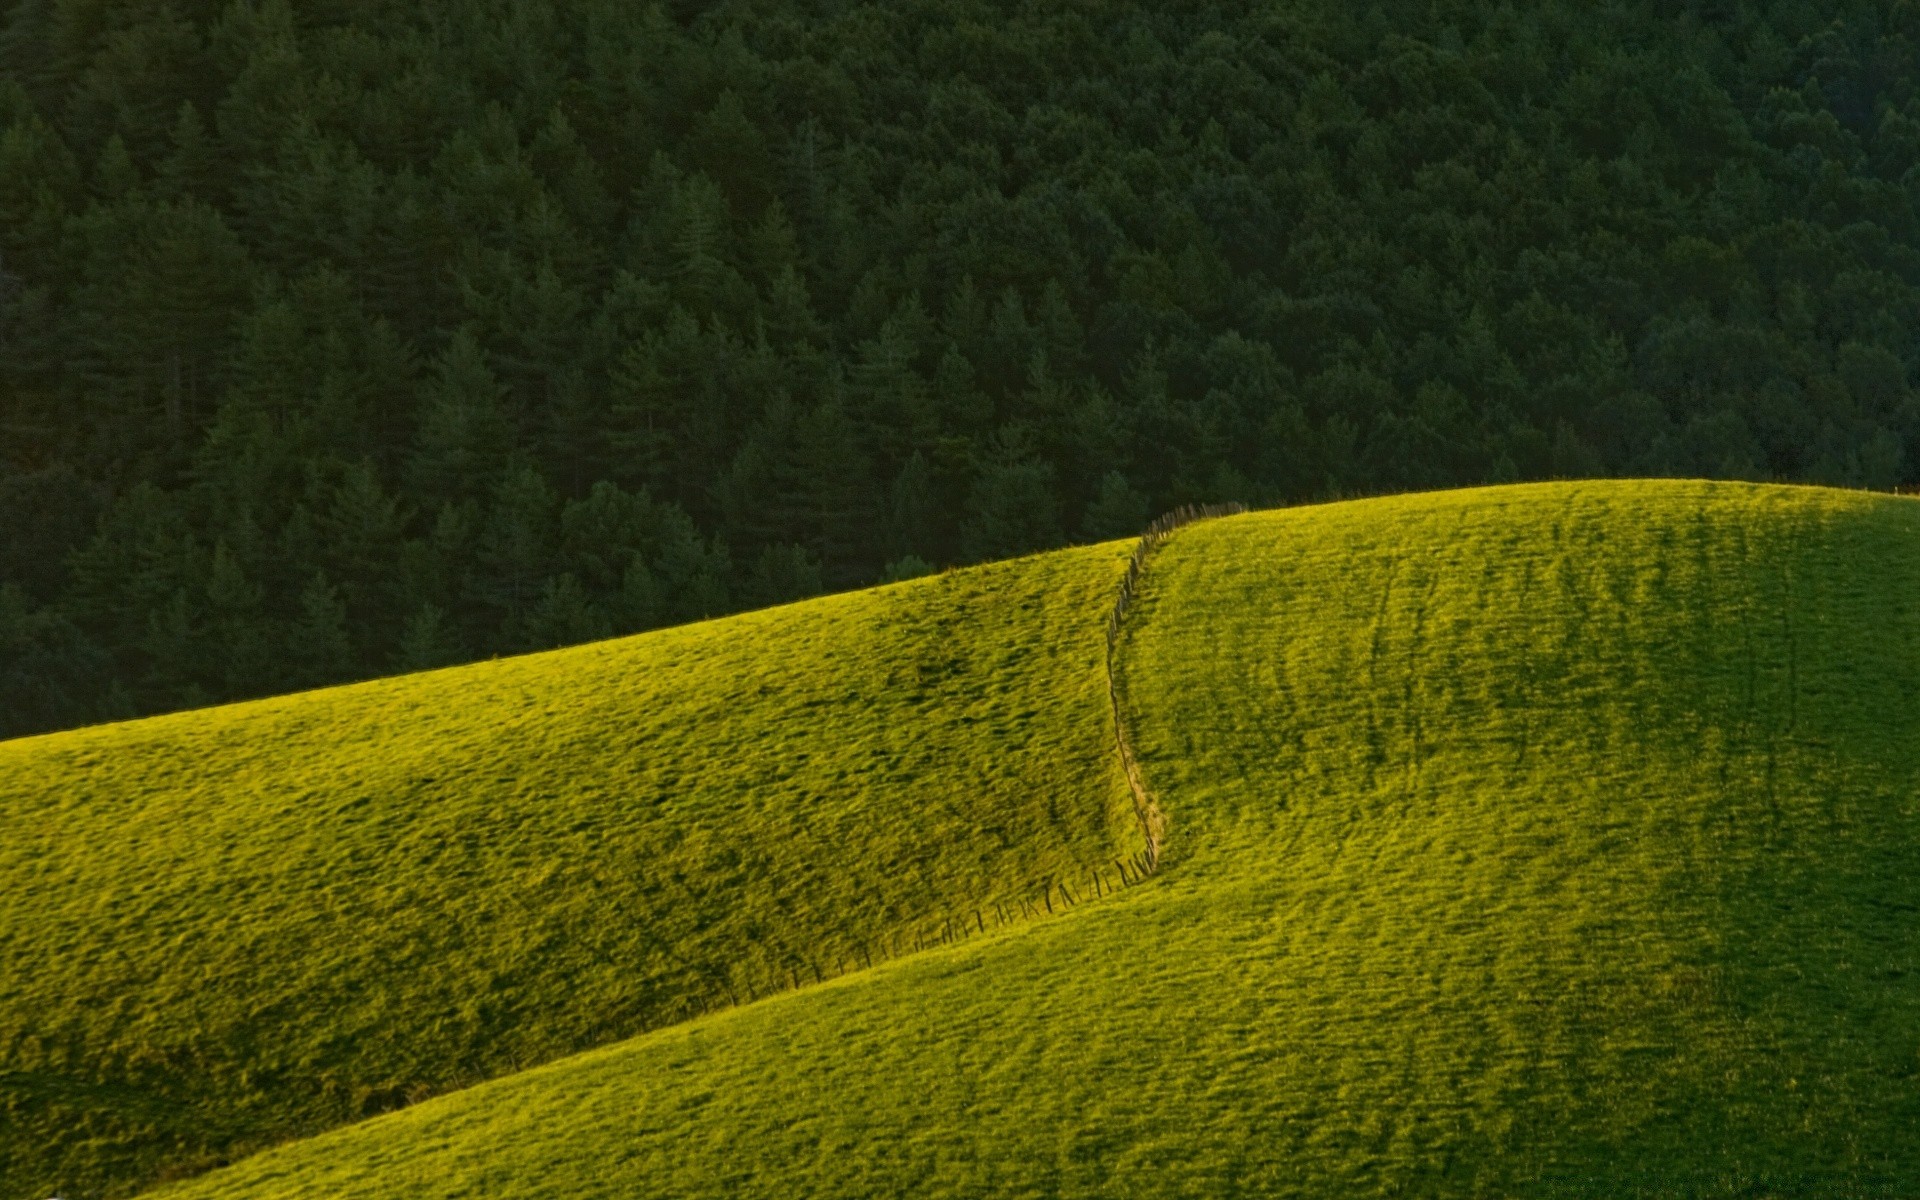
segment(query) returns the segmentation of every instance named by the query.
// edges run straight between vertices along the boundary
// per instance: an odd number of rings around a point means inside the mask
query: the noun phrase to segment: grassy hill
[[[112,1195],[295,1137],[915,948],[1033,901],[1040,886],[1140,849],[1140,835],[1113,750],[1101,626],[1126,557],[1115,544],[1026,559],[586,647],[0,744],[0,1196]]]
[[[273,1196],[1054,1197],[1259,1195],[1826,1196],[1908,1194],[1920,1186],[1920,777],[1920,505],[1862,493],[1694,483],[1620,483],[1471,490],[1248,515],[1184,530],[1156,558],[1121,650],[1142,760],[1171,824],[1165,866],[1154,881],[1063,916],[694,1020],[272,1151],[163,1192],[169,1199]]]

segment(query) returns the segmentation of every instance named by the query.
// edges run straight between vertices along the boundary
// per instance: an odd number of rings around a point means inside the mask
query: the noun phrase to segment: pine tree
[[[562,569],[575,575],[592,594],[608,594],[619,590],[631,559],[651,542],[655,520],[652,503],[646,496],[627,493],[610,481],[598,481],[586,498],[565,503],[560,516],[559,561]]]
[[[288,666],[298,686],[317,686],[350,678],[359,670],[349,630],[347,612],[337,590],[322,571],[311,578],[299,596],[298,611],[289,628],[287,642]]]
[[[421,399],[421,415],[408,471],[411,485],[422,497],[435,502],[466,500],[481,495],[506,471],[516,439],[505,405],[506,389],[496,379],[472,333],[464,327],[457,331],[435,363]]]
[[[191,197],[216,204],[223,199],[224,177],[219,167],[216,148],[197,109],[191,101],[182,101],[170,136],[171,150],[159,163],[157,175],[162,195],[177,200]]]
[[[636,632],[654,627],[668,620],[670,606],[662,583],[642,557],[635,555],[623,575],[621,591],[612,603],[614,632]]]
[[[212,659],[198,616],[203,609],[195,603],[186,587],[179,587],[160,605],[146,613],[145,628],[134,647],[145,667],[140,680],[140,705],[150,711],[172,707],[192,707],[209,702],[212,696],[201,683],[200,675]]]
[[[934,572],[933,566],[925,560],[915,555],[909,554],[889,563],[883,571],[882,582],[888,583],[899,582],[928,575]]]
[[[409,512],[385,490],[371,464],[363,462],[346,467],[326,491],[315,520],[323,560],[330,578],[338,581],[347,611],[362,628],[387,625],[402,617],[392,568],[411,522]]]
[[[728,610],[731,600],[732,561],[724,544],[704,542],[686,513],[663,505],[656,543],[647,556],[645,576],[629,572],[629,583],[636,589],[651,581],[659,607],[659,620],[701,620]],[[632,597],[636,602],[643,597],[637,592]]]
[[[611,222],[616,206],[602,179],[598,165],[589,153],[563,108],[556,104],[529,147],[529,157],[550,191],[559,199],[575,225],[584,230],[601,231]]]
[[[884,324],[877,337],[862,343],[848,374],[847,394],[853,417],[881,456],[891,461],[902,461],[912,452],[937,440],[940,419],[927,383],[914,364],[932,339],[932,330],[916,296],[908,296]]]
[[[1143,530],[1150,518],[1148,499],[1134,488],[1122,471],[1110,471],[1103,476],[1097,496],[1087,507],[1082,524],[1082,534],[1093,541],[1130,536]]]
[[[232,332],[252,286],[253,268],[243,244],[217,211],[197,201],[151,204],[129,199],[90,211],[77,228],[87,243],[86,279],[76,292],[77,318],[90,326],[88,376],[96,384],[103,428],[125,429],[128,414],[150,414],[148,428],[127,430],[149,455],[164,447],[174,458],[183,457],[212,411],[222,388]]]
[[[829,399],[801,416],[795,426],[791,461],[796,471],[800,534],[834,581],[850,580],[866,564],[877,565],[879,550],[876,542],[885,532],[871,517],[877,507],[867,457],[859,443],[855,427],[837,400]]]
[[[201,35],[191,19],[170,3],[122,9],[103,22],[101,43],[90,66],[76,81],[68,99],[68,118],[84,143],[95,144],[110,131],[125,139],[136,160],[149,165],[161,157],[181,99],[202,92],[208,69]]]
[[[596,481],[605,481],[610,467],[606,431],[610,421],[606,396],[601,385],[576,364],[553,371],[546,379],[546,401],[538,408],[542,421],[540,432],[542,456],[548,474],[566,496],[584,496]]]
[[[457,663],[465,657],[443,611],[431,603],[421,605],[405,622],[391,666],[394,671],[408,672],[432,669]]]
[[[141,175],[122,137],[117,132],[108,138],[95,162],[92,174],[91,189],[95,198],[107,204],[135,198],[141,189],[142,181]]]
[[[465,588],[470,599],[490,615],[500,635],[513,643],[524,637],[526,623],[547,574],[555,546],[557,499],[534,468],[523,466],[507,473],[491,491],[475,547],[472,573]]]
[[[263,594],[257,583],[249,578],[238,557],[224,540],[216,544],[206,580],[206,612],[208,620],[204,641],[210,652],[201,675],[219,698],[236,698],[271,690],[281,662],[264,629]]]
[[[689,314],[677,310],[667,330],[647,333],[625,349],[610,379],[614,425],[610,438],[616,457],[614,464],[615,482],[657,489],[672,486],[674,451],[681,444],[683,385],[674,360],[680,357],[675,351],[700,340],[699,326]]]
[[[531,271],[510,255],[498,253],[483,256],[483,263],[463,278],[463,296],[477,335],[482,329],[503,383],[514,393],[522,410],[537,411],[551,401],[550,379],[579,360],[583,328],[589,307],[585,294],[546,262]]]
[[[775,166],[759,127],[750,119],[738,94],[730,89],[720,95],[713,108],[696,120],[689,145],[698,168],[717,182],[729,201],[734,212],[749,218],[758,216],[774,194]]]
[[[754,607],[779,604],[817,594],[823,590],[821,567],[814,555],[803,546],[789,544],[765,546],[755,561],[739,599]]]
[[[0,553],[0,586],[13,585],[37,603],[54,602],[69,585],[68,555],[89,540],[97,524],[103,500],[98,487],[83,480],[69,465],[62,463],[34,471],[15,471],[0,460]]]
[[[15,110],[0,116],[0,250],[23,285],[30,279],[44,279],[45,273],[61,265],[62,224],[82,206],[88,191],[78,159],[56,130],[33,109],[31,102],[18,95],[9,104],[7,84],[0,83],[0,110]]]
[[[970,491],[961,532],[961,553],[970,561],[1009,557],[1059,542],[1061,536],[1052,489],[1054,476],[1051,466],[1032,455],[1028,433],[1016,425],[1001,429],[990,443],[987,460],[981,464]]]
[[[889,551],[896,556],[932,553],[936,542],[936,520],[937,502],[932,471],[925,457],[916,451],[908,460],[894,480],[890,490]]]
[[[585,643],[611,637],[614,631],[612,622],[571,573],[563,573],[545,581],[538,600],[525,622],[525,631],[519,643],[528,649],[543,649]]]
[[[0,584],[0,739],[78,725],[101,716],[96,699],[114,668],[113,660],[58,611],[34,605],[22,590],[10,584]]]

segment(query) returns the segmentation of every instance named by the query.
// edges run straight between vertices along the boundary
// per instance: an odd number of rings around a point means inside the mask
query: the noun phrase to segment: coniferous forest
[[[746,0],[645,6],[628,0],[11,0],[0,28],[0,737],[552,646],[1083,540],[1135,533],[1152,514],[1189,501],[1270,502],[1482,482],[1609,475],[1696,475],[1889,487],[1920,477],[1920,5],[1913,0],[1614,0],[1165,3],[1142,0]]]

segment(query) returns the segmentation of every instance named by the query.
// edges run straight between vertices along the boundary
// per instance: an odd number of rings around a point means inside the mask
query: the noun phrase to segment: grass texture
[[[1005,563],[581,648],[0,744],[0,1197],[113,1195],[465,1085],[901,953],[1068,874],[1141,849],[1141,836],[1114,750],[1101,629],[1127,550],[1115,544]]]
[[[1879,1196],[1920,1192],[1920,638],[1920,503],[1861,493],[1723,484],[1645,482],[1538,485],[1364,501],[1210,521],[1178,533],[1154,557],[1120,649],[1140,758],[1170,824],[1159,877],[1064,915],[695,1020],[277,1149],[162,1192],[170,1200],[276,1197],[568,1197]]]

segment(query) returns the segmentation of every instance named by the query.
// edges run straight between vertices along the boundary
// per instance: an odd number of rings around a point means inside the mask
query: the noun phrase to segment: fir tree
[[[506,389],[497,381],[473,335],[464,328],[456,332],[434,365],[431,379],[422,396],[422,410],[413,453],[408,468],[411,484],[419,494],[434,501],[456,501],[480,496],[506,470],[515,442],[514,430],[504,404]]]
[[[1089,539],[1098,540],[1130,536],[1143,530],[1150,519],[1148,499],[1133,487],[1124,474],[1118,471],[1111,471],[1102,477],[1098,494],[1087,507],[1082,524],[1082,534]]]
[[[453,664],[465,658],[466,654],[448,624],[443,610],[431,603],[421,605],[405,622],[399,640],[397,651],[391,662],[392,669],[399,672],[426,670]]]
[[[1058,541],[1060,532],[1052,490],[1053,467],[1032,455],[1026,430],[1011,425],[997,433],[987,458],[974,478],[961,531],[961,550],[966,559],[977,561],[1021,554]]]
[[[299,594],[297,613],[289,626],[286,647],[289,666],[301,686],[313,686],[341,681],[352,677],[358,668],[346,610],[337,590],[323,573],[316,573]]]

